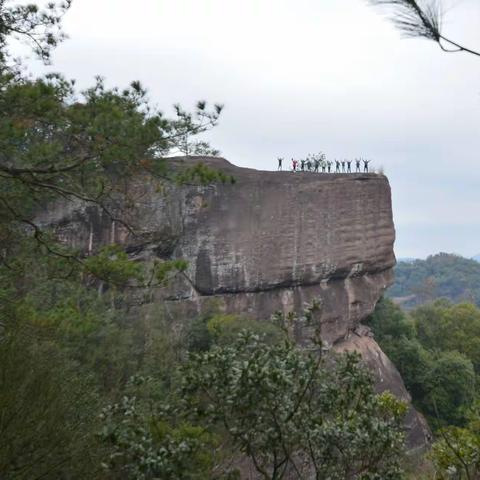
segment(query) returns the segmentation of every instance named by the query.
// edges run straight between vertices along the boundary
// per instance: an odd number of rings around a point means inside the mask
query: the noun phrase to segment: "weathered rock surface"
[[[408,403],[411,403],[411,398],[398,371],[395,366],[383,352],[375,341],[369,328],[361,325],[356,330],[352,332],[344,339],[336,344],[334,348],[336,352],[356,352],[360,354],[364,363],[368,366],[375,376],[377,391],[382,392],[388,390],[398,398]],[[430,430],[423,416],[418,414],[414,408],[410,405],[405,421],[407,443],[411,448],[422,449],[431,442],[431,435]]]
[[[390,187],[386,176],[374,174],[321,174],[259,171],[235,167],[224,159],[205,158],[175,159],[177,167],[200,161],[234,176],[236,183],[201,186],[173,186],[135,178],[129,192],[135,206],[117,214],[135,229],[135,236],[119,221],[113,221],[106,213],[91,205],[66,203],[43,213],[38,219],[44,224],[52,226],[64,242],[88,252],[113,242],[122,244],[134,259],[149,261],[159,258],[184,258],[190,263],[186,274],[167,292],[152,293],[151,301],[160,300],[165,312],[177,320],[201,312],[214,302],[222,311],[246,314],[267,319],[275,312],[302,311],[306,304],[317,298],[321,306],[315,320],[321,324],[322,339],[339,349],[358,349],[372,369],[380,371],[379,386],[385,385],[402,398],[409,398],[399,374],[370,337],[359,337],[353,341],[352,334],[372,311],[382,292],[392,283],[395,260],[393,249],[395,234],[392,216]],[[300,343],[308,339],[309,331],[299,330],[296,334]],[[422,444],[421,434],[411,438],[411,444]]]

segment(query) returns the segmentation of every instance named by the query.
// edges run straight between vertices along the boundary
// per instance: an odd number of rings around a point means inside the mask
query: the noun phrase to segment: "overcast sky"
[[[362,156],[372,158],[375,167],[382,166],[392,185],[394,217],[397,233],[396,256],[422,257],[441,251],[471,256],[480,252],[480,58],[463,54],[444,54],[432,41],[403,39],[393,26],[363,0],[86,0],[75,0],[63,23],[70,39],[60,46],[53,57],[54,66],[49,68],[77,79],[80,88],[90,85],[97,74],[104,76],[110,85],[124,86],[136,78],[149,88],[151,100],[167,113],[176,101],[189,108],[199,99],[226,104],[220,123],[207,137],[233,164],[261,169],[275,169],[277,156],[299,157],[322,150],[331,158]],[[445,35],[480,51],[480,2],[476,0],[456,0],[446,4]],[[42,66],[32,63],[32,71],[41,72]]]

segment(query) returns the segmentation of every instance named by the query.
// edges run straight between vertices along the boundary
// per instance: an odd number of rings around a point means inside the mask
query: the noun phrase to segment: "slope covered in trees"
[[[265,324],[215,313],[175,326],[156,311],[133,322],[134,311],[128,301],[139,287],[160,287],[185,268],[184,260],[159,260],[147,271],[116,244],[86,255],[57,241],[48,229],[36,222],[36,213],[58,200],[97,206],[108,217],[117,221],[118,208],[137,200],[128,187],[130,178],[139,173],[163,182],[222,182],[230,179],[201,165],[180,173],[172,171],[164,157],[176,149],[188,154],[198,149],[204,153],[208,146],[191,138],[215,125],[222,108],[199,102],[192,114],[177,106],[171,119],[150,106],[145,89],[135,81],[127,89],[109,88],[100,80],[84,92],[76,92],[74,83],[58,74],[36,79],[26,76],[8,55],[7,44],[12,35],[25,39],[44,61],[62,38],[61,19],[71,4],[19,5],[0,0],[0,478],[8,480],[55,479],[234,479],[247,466],[264,479],[299,478],[379,478],[400,479],[403,450],[402,418],[406,407],[389,394],[376,395],[372,379],[353,354],[343,356],[333,363],[324,357],[321,340],[315,337],[311,350],[300,349],[289,339],[283,322]]]
[[[446,300],[438,300],[432,304],[420,306],[407,314],[387,298],[378,303],[374,314],[369,318],[369,323],[381,347],[398,368],[417,408],[426,416],[435,433],[437,439],[433,449],[433,460],[440,472],[459,472],[457,478],[476,478],[480,473],[480,465],[478,455],[480,443],[480,392],[478,387],[480,379],[480,309],[471,303],[453,304]]]
[[[470,302],[480,306],[480,263],[474,260],[465,258],[454,254],[440,253],[429,257],[425,260],[417,260],[410,262],[399,262],[395,268],[395,282],[388,292],[388,296],[408,308],[427,303],[439,298],[445,298],[454,302]]]

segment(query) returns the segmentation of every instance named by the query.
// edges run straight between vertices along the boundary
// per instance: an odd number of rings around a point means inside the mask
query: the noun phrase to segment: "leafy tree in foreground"
[[[84,92],[75,91],[75,83],[58,74],[36,79],[27,76],[6,50],[13,37],[27,42],[46,63],[53,49],[64,38],[60,20],[72,2],[49,3],[44,10],[37,5],[0,0],[0,478],[19,480],[73,478],[105,478],[99,466],[99,448],[94,438],[101,406],[118,398],[129,375],[146,368],[146,364],[156,364],[158,376],[168,382],[171,374],[161,362],[174,350],[171,339],[149,332],[149,342],[155,343],[155,349],[146,343],[141,325],[126,321],[126,312],[117,308],[116,301],[131,278],[141,281],[144,274],[119,246],[109,246],[89,256],[60,244],[38,220],[38,214],[58,200],[77,207],[92,206],[135,233],[122,207],[134,203],[136,194],[129,189],[132,176],[139,175],[147,182],[210,182],[230,180],[220,173],[201,165],[179,172],[172,169],[164,157],[180,145],[183,134],[196,135],[216,125],[221,111],[220,105],[211,109],[203,102],[198,103],[192,115],[180,109],[171,120],[152,107],[142,86],[134,81],[127,89],[107,88],[101,79]],[[155,267],[155,282],[162,285],[176,271],[185,270],[183,260],[166,260]],[[91,288],[98,279],[116,287],[95,290]]]
[[[287,341],[279,344],[269,345],[252,333],[242,332],[231,345],[214,347],[209,351],[192,355],[190,362],[182,370],[182,382],[181,395],[192,420],[207,425],[212,425],[238,449],[250,459],[258,473],[265,479],[295,478],[340,479],[389,479],[400,478],[399,460],[402,453],[403,436],[401,425],[406,406],[388,394],[374,395],[372,377],[360,366],[357,356],[341,356],[333,362],[324,359],[316,353],[307,353]]]
[[[99,400],[92,377],[85,371],[79,371],[77,365],[58,344],[48,330],[23,325],[21,329],[4,331],[0,343],[0,478],[7,480],[21,480],[65,478],[93,478],[100,462],[98,446],[91,434],[99,426],[97,417],[91,413],[99,410]],[[38,335],[43,335],[42,341],[38,339]]]
[[[209,146],[204,142],[192,142],[191,138],[217,125],[223,106],[215,105],[211,109],[204,100],[199,102],[191,113],[176,105],[174,118],[168,118],[150,104],[146,91],[137,80],[125,89],[107,87],[100,77],[92,87],[82,92],[75,90],[75,83],[58,74],[50,74],[43,78],[32,79],[13,66],[7,51],[8,42],[12,37],[26,41],[40,58],[47,62],[53,49],[64,37],[61,28],[62,15],[69,9],[71,1],[49,3],[44,10],[35,4],[19,5],[3,0],[0,6],[0,263],[10,269],[9,260],[17,254],[16,246],[18,237],[30,237],[40,246],[39,253],[58,256],[71,262],[71,268],[77,273],[79,265],[90,274],[106,271],[104,257],[102,269],[96,268],[92,261],[86,262],[79,253],[59,246],[38,220],[38,214],[55,200],[93,207],[128,230],[132,236],[136,235],[134,217],[131,211],[137,200],[131,179],[140,177],[160,188],[163,182],[177,181],[199,183],[224,182],[232,179],[201,164],[182,171],[172,168],[165,157],[190,145],[186,150],[208,152]],[[166,262],[157,271],[147,273],[160,284],[165,280],[165,273],[184,269],[185,265]],[[118,262],[113,267],[118,271],[123,266]],[[113,260],[118,260],[119,255],[111,255]]]
[[[480,436],[474,434],[469,430],[456,427],[450,427],[440,431],[439,440],[433,445],[431,457],[439,474],[437,478],[448,480],[448,479],[463,480],[475,480],[480,478]]]
[[[430,456],[437,470],[439,478],[444,479],[467,480],[475,480],[480,478],[480,401],[477,400],[473,407],[468,411],[467,416],[469,422],[465,428],[452,427],[448,427],[441,430],[437,441],[433,446],[432,451]]]
[[[119,403],[110,405],[103,410],[101,417],[104,425],[99,435],[105,443],[112,446],[108,459],[102,464],[109,478],[144,480],[155,479],[186,480],[211,480],[214,467],[215,437],[204,428],[184,423],[173,425],[171,416],[166,416],[145,412],[135,396],[124,396]]]

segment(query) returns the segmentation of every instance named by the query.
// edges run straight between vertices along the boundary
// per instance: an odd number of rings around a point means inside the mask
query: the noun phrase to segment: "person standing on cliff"
[[[314,172],[317,173],[319,172],[320,160],[317,158],[315,158],[314,163]]]
[[[297,160],[296,160],[292,158],[292,168],[293,172],[296,172],[297,166],[297,162],[298,164]]]
[[[322,169],[322,173],[324,173],[326,170],[326,164],[327,166],[326,160],[326,156],[324,153],[320,153],[319,156],[319,163]]]
[[[283,158],[279,157],[278,158],[278,171],[282,171],[282,166]]]
[[[370,163],[370,160],[363,160],[364,166],[364,172],[369,172],[368,164]]]
[[[356,172],[361,172],[361,160],[359,159],[357,159],[355,160],[356,164]]]
[[[305,161],[303,158],[300,162],[301,166],[301,171],[304,172],[305,170]]]
[[[351,173],[351,165],[352,161],[351,160],[347,160],[347,172],[350,173]]]
[[[345,173],[345,163],[346,163],[344,159],[343,161],[341,161],[342,168],[342,172]]]
[[[340,161],[336,160],[335,159],[336,168],[335,172],[338,173],[340,173]]]
[[[327,161],[328,174],[329,173],[331,173],[332,161],[328,160],[330,161]]]

